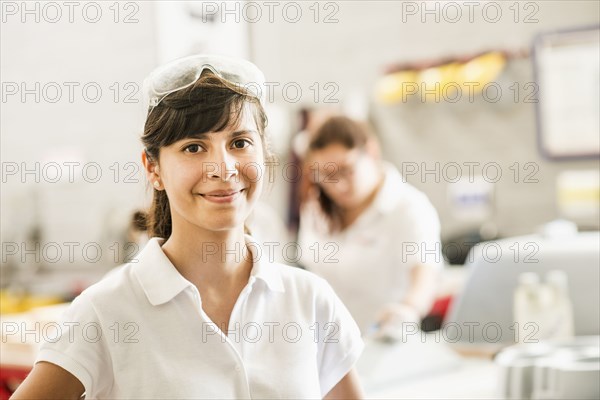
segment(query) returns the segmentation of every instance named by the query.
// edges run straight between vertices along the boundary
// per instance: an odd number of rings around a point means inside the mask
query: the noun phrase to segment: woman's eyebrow
[[[203,132],[201,133],[195,133],[191,135],[184,139],[192,140],[195,139],[199,140],[210,139],[209,134],[208,132]]]
[[[240,136],[247,134],[257,133],[256,131],[252,130],[237,130],[239,131],[235,131],[230,134],[230,137],[234,138]]]
[[[191,135],[185,139],[189,140],[206,140],[211,141],[212,136],[219,133],[215,132],[201,132],[203,133],[198,133]],[[230,139],[231,138],[235,138],[246,134],[253,134],[251,133],[259,134],[254,130],[237,130],[239,131],[234,131],[229,134]]]

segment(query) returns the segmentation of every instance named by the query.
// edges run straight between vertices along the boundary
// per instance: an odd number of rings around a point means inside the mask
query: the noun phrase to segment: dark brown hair
[[[338,144],[342,145],[348,149],[352,149],[356,148],[365,149],[368,141],[373,135],[371,131],[367,125],[344,116],[335,116],[328,119],[318,128],[309,144],[309,151],[318,150],[322,149],[332,144]]]
[[[267,117],[264,109],[259,100],[242,87],[231,83],[214,74],[209,70],[205,70],[197,81],[190,87],[174,92],[166,96],[148,115],[145,123],[143,136],[141,138],[147,157],[154,162],[158,162],[160,149],[185,138],[196,137],[201,133],[221,131],[230,126],[236,126],[239,122],[243,113],[245,104],[249,104],[263,145],[265,161],[271,160],[274,156],[270,153],[269,144],[265,132],[267,124]],[[166,191],[154,190],[152,203],[148,213],[147,224],[150,237],[157,236],[168,240],[172,231],[172,223],[169,202]],[[273,167],[273,163],[268,163],[269,167]]]
[[[334,144],[339,144],[350,150],[358,148],[362,151],[366,151],[368,143],[374,136],[369,126],[365,123],[356,121],[344,116],[335,116],[326,120],[315,132],[309,144],[307,159],[309,159],[312,152],[323,149],[328,146]],[[329,223],[329,230],[334,231],[342,229],[342,216],[343,212],[318,184],[307,179],[305,186],[301,192],[302,197],[302,201],[306,201],[311,191],[316,191],[319,205]],[[306,167],[304,171],[309,171]]]

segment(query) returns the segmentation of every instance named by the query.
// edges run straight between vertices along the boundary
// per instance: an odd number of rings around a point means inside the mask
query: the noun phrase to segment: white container
[[[574,399],[600,399],[600,336],[589,336],[559,341],[546,341],[535,344],[520,344],[506,348],[496,355],[494,362],[499,365],[498,395],[502,398],[511,399],[527,399],[544,400],[557,399],[561,400]]]

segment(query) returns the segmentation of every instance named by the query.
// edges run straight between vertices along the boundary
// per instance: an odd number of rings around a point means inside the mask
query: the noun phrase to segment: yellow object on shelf
[[[401,71],[390,74],[384,76],[378,81],[376,89],[376,95],[379,101],[384,104],[389,104],[406,101],[406,98],[413,92],[414,88],[412,87],[416,81],[417,77],[417,71]]]
[[[473,93],[480,93],[485,86],[495,81],[505,67],[506,63],[506,58],[501,52],[490,52],[474,58],[460,66],[457,70],[455,76],[455,81],[464,87],[473,87]]]
[[[454,102],[463,97],[463,93],[467,94],[469,98],[476,94],[481,93],[483,88],[494,82],[505,68],[507,61],[506,56],[501,52],[494,51],[477,56],[465,62],[454,61],[421,69],[408,69],[386,74],[377,81],[375,89],[375,96],[381,104],[391,104],[409,101],[414,98],[421,102],[438,102],[445,101]]]
[[[6,290],[0,290],[0,314],[7,314],[25,312],[37,307],[50,305],[64,302],[63,298],[56,296],[47,296],[16,293]]]

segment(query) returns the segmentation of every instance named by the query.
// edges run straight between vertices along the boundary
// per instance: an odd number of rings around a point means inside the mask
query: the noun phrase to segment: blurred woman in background
[[[349,309],[364,334],[376,329],[380,332],[389,330],[403,322],[418,322],[429,311],[434,299],[437,273],[442,265],[439,218],[436,211],[424,193],[404,181],[397,168],[381,159],[378,141],[366,125],[343,116],[335,116],[324,122],[312,137],[305,160],[305,173],[308,177],[304,192],[298,240],[301,248],[301,265],[326,279]]]

